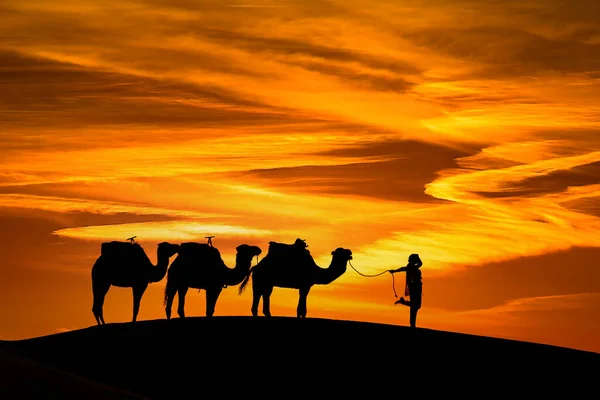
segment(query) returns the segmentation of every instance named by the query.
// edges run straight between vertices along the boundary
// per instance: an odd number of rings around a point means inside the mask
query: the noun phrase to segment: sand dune
[[[537,344],[389,325],[319,319],[298,320],[291,318],[214,317],[210,319],[194,318],[111,324],[37,338],[3,343],[2,366],[2,390],[12,390],[16,395],[1,398],[12,399],[31,398],[134,399],[134,394],[150,399],[206,398],[259,395],[264,397],[291,398],[351,395],[372,398],[400,397],[411,392],[463,395],[473,393],[485,397],[504,391],[514,394],[548,394],[596,391],[595,378],[600,366],[600,354]]]
[[[144,397],[127,392],[72,373],[66,372],[21,356],[13,353],[0,350],[0,399],[56,399],[127,400],[144,399]]]

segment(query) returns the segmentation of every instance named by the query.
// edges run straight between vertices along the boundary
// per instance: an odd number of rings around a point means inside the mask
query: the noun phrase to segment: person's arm
[[[394,269],[387,271],[389,272],[393,274],[393,273],[398,272],[406,271],[406,268],[408,267],[400,267],[400,268],[393,270]]]

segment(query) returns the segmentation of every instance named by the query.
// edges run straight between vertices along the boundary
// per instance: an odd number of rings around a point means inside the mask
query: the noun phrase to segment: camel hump
[[[269,242],[270,248],[272,247],[275,249],[306,249],[308,246],[305,241],[305,240],[298,238],[297,238],[293,244],[289,244],[272,241]]]
[[[110,242],[103,242],[101,245],[101,255],[106,256],[127,257],[133,255],[139,254],[142,249],[141,245],[137,243],[126,242],[120,241],[112,241]]]
[[[183,256],[206,257],[215,257],[221,260],[221,255],[218,249],[206,243],[188,242],[180,244],[179,255]]]
[[[293,244],[281,243],[273,241],[269,242],[268,254],[275,255],[280,255],[307,254],[311,254],[307,248],[308,246],[304,240],[298,238]]]

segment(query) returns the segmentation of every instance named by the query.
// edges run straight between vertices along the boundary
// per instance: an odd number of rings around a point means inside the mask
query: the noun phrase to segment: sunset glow
[[[513,1],[280,0],[245,2],[225,0],[22,1],[7,0],[0,7],[0,209],[2,224],[0,339],[32,337],[92,325],[90,270],[103,242],[135,236],[154,262],[157,242],[205,241],[209,234],[231,268],[235,262],[235,247],[243,243],[260,246],[265,255],[270,240],[289,243],[304,238],[319,265],[328,266],[335,247],[351,248],[355,268],[368,275],[405,265],[409,254],[418,253],[423,261],[424,298],[418,324],[424,327],[554,344],[600,352],[600,3],[596,1],[537,0]],[[348,272],[329,286],[314,286],[308,299],[308,316],[408,324],[408,310],[394,305],[390,274],[366,279],[348,267]],[[104,315],[108,323],[131,319],[131,290],[112,288],[107,295]],[[251,294],[229,287],[218,300],[216,315],[250,315]],[[151,285],[143,298],[139,319],[165,318],[161,300],[165,280]],[[275,288],[271,311],[276,315],[295,315],[298,291]],[[204,315],[204,292],[189,291],[187,315]],[[396,290],[403,291],[404,276],[396,274]]]

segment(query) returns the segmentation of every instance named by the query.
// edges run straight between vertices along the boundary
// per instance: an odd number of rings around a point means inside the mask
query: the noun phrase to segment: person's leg
[[[410,306],[410,301],[405,300],[404,297],[402,297],[393,304],[401,304],[403,305]]]
[[[416,322],[417,314],[419,309],[415,307],[411,307],[410,310],[410,325],[412,328],[416,328]]]
[[[410,307],[415,306],[418,310],[420,307],[420,302],[408,300],[405,300],[404,297],[402,297],[393,304],[401,304]]]
[[[421,307],[422,299],[422,291],[420,290],[413,290],[414,295],[415,295],[412,299],[410,307],[411,305],[410,315],[411,323],[411,327],[416,327],[416,324],[417,314]]]

